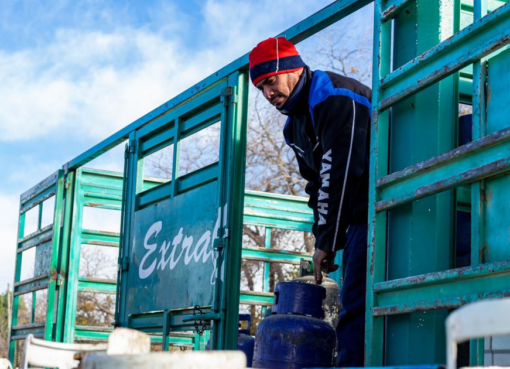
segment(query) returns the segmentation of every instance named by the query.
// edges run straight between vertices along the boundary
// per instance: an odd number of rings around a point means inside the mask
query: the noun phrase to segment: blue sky
[[[0,206],[2,210],[0,217],[0,292],[13,280],[15,246],[19,195],[79,154],[251,49],[259,41],[279,33],[328,4],[330,0],[291,1],[257,0],[250,1],[222,0],[187,1],[137,0],[110,1],[102,0],[1,0],[0,5],[0,142]],[[121,163],[121,153],[117,152],[108,167],[115,168]]]

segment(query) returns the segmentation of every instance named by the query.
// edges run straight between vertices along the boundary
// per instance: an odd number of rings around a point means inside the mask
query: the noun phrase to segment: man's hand
[[[322,270],[326,273],[330,273],[335,271],[340,267],[334,264],[334,260],[337,252],[328,252],[321,250],[317,248],[315,252],[313,257],[313,261],[314,275],[316,283],[320,285],[322,282]]]

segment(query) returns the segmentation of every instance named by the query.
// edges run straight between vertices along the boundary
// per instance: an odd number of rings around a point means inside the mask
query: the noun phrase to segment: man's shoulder
[[[371,104],[370,104],[372,95],[371,90],[369,87],[354,79],[331,72],[327,71],[315,70],[313,76],[312,83],[309,95],[309,104],[312,109],[319,104],[326,101],[331,96],[348,97],[367,106],[370,111],[371,109]]]
[[[335,89],[339,88],[348,90],[371,99],[371,89],[359,81],[355,79],[341,75],[335,72],[327,71],[315,70],[313,78],[316,83],[312,84],[318,89],[332,88]]]

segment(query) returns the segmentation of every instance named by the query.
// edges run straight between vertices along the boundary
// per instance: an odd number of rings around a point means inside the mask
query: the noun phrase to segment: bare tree
[[[335,72],[344,76],[353,78],[367,85],[371,86],[372,68],[372,47],[373,43],[372,30],[368,28],[362,32],[356,29],[342,27],[331,27],[318,34],[315,45],[306,56],[311,63],[318,68]]]
[[[76,317],[76,324],[80,325],[101,326],[110,326],[114,318],[115,302],[115,295],[99,293],[83,292],[78,293]],[[80,259],[80,276],[91,278],[99,278],[111,281],[115,281],[116,277],[116,266],[104,261],[112,258],[105,251],[96,246],[86,248],[82,248]]]

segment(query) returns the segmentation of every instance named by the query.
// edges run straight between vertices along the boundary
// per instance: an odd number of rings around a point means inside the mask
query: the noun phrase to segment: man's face
[[[263,94],[266,99],[273,105],[278,108],[280,108],[284,105],[297,83],[302,72],[302,69],[294,72],[271,76],[260,81],[256,86]]]

